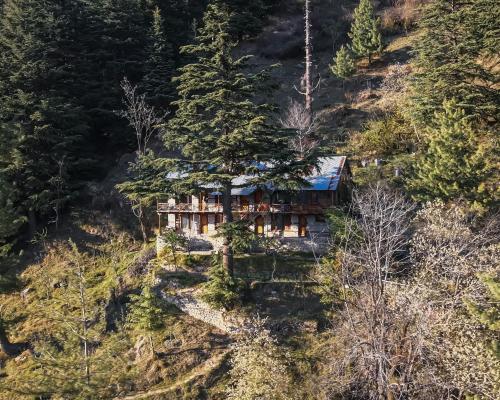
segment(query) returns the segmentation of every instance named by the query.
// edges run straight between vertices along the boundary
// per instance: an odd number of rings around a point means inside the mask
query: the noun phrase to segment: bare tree
[[[448,400],[462,398],[466,395],[478,395],[486,399],[498,398],[500,361],[488,348],[491,338],[478,321],[467,315],[467,302],[481,303],[486,291],[477,274],[481,273],[496,274],[499,256],[498,233],[493,223],[475,223],[467,210],[454,205],[432,204],[427,206],[410,222],[413,207],[400,196],[378,184],[363,193],[355,193],[353,205],[354,218],[346,220],[345,246],[337,251],[336,266],[322,282],[336,288],[327,292],[336,296],[343,304],[334,333],[328,365],[328,372],[322,380],[323,391],[330,395],[354,394],[361,398],[381,400],[438,398]],[[329,271],[324,268],[321,272],[324,276]],[[409,234],[411,225],[412,241]]]
[[[117,114],[128,120],[130,125],[134,130],[136,136],[137,148],[136,152],[138,156],[146,154],[148,144],[153,135],[157,132],[160,125],[164,120],[164,118],[168,113],[160,116],[153,107],[147,104],[145,98],[145,94],[137,94],[137,86],[133,86],[125,77],[120,84],[124,92],[124,97],[123,101],[125,109]]]
[[[297,90],[300,94],[304,95],[305,101],[305,110],[310,121],[313,119],[313,113],[312,109],[313,97],[314,92],[320,84],[320,79],[314,86],[312,76],[313,70],[312,47],[311,22],[311,0],[306,0],[305,3],[304,13],[305,35],[305,72],[301,81],[301,90]]]
[[[346,220],[345,247],[338,253],[339,273],[333,280],[340,289],[339,294],[344,307],[342,312],[338,338],[342,343],[343,356],[333,361],[331,375],[328,380],[331,391],[359,391],[360,397],[379,400],[395,399],[409,387],[413,365],[421,350],[422,332],[427,309],[421,304],[415,304],[409,292],[398,284],[397,277],[401,275],[408,260],[407,254],[408,232],[413,205],[380,183],[363,192],[354,192],[353,209],[356,218]],[[421,311],[410,314],[411,309]]]
[[[427,372],[422,381],[434,391],[426,398],[436,398],[436,392],[444,399],[460,398],[459,393],[477,396],[486,399],[497,399],[500,392],[500,360],[490,346],[495,334],[487,331],[482,323],[468,313],[468,303],[483,303],[487,290],[480,277],[483,273],[498,277],[498,261],[500,257],[498,218],[491,218],[486,221],[479,221],[462,205],[437,202],[428,205],[419,212],[415,221],[417,228],[412,240],[412,259],[417,271],[411,283],[416,289],[415,296],[432,307],[431,330],[426,338]]]
[[[58,169],[58,174],[49,180],[51,184],[54,188],[56,193],[56,197],[53,201],[54,218],[51,222],[55,224],[56,230],[60,228],[59,227],[61,216],[61,209],[65,199],[63,198],[64,193],[65,179],[64,174],[65,176],[65,157],[61,158],[63,159],[57,161]]]
[[[310,0],[305,0],[305,42],[306,64],[305,77],[304,75],[305,85],[305,108],[309,115],[312,116],[312,79],[311,75],[312,63],[312,41],[310,29],[311,29],[311,23],[310,19],[311,17]]]
[[[132,85],[125,77],[121,84],[124,94],[123,102],[125,107],[123,111],[118,112],[118,115],[128,120],[135,133],[137,146],[136,155],[136,162],[142,157],[146,155],[151,138],[156,134],[167,113],[163,115],[159,115],[153,107],[147,104],[145,98],[145,94],[137,94],[137,86]],[[139,198],[129,198],[132,208],[133,213],[139,221],[144,242],[147,242],[148,237],[145,220],[145,214],[143,201]]]
[[[280,120],[281,125],[285,128],[295,131],[295,134],[290,143],[293,149],[298,152],[302,158],[303,156],[317,146],[317,141],[315,137],[315,133],[318,127],[318,120],[316,115],[311,116],[304,105],[290,98],[287,109],[284,115]]]

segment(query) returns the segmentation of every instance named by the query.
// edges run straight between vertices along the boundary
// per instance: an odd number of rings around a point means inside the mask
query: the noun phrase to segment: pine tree
[[[480,135],[474,131],[467,119],[463,110],[458,105],[456,99],[443,103],[444,112],[436,113],[436,128],[431,128],[428,135],[428,145],[426,150],[417,162],[414,176],[409,179],[408,186],[417,200],[424,201],[435,199],[447,200],[459,198],[464,198],[476,206],[485,205],[493,201],[497,194],[494,182],[494,163],[492,159],[495,155],[492,144],[480,139]]]
[[[89,128],[81,115],[81,109],[71,101],[61,89],[61,77],[56,71],[64,71],[68,66],[61,51],[64,33],[54,27],[60,26],[62,9],[61,4],[36,0],[9,1],[5,3],[0,25],[0,75],[2,82],[0,86],[0,123],[7,134],[0,136],[1,146],[5,151],[0,157],[0,167],[3,178],[16,189],[23,214],[28,216],[32,230],[36,229],[36,217],[56,213],[75,191],[76,169],[82,170],[77,148]]]
[[[130,297],[131,301],[129,319],[131,324],[144,333],[148,335],[152,354],[153,357],[155,354],[153,339],[151,335],[154,331],[164,326],[162,319],[165,314],[160,301],[156,294],[152,291],[151,287],[147,286],[142,289],[141,295],[131,295]]]
[[[218,254],[213,254],[211,262],[211,266],[208,272],[209,280],[203,285],[201,298],[211,306],[216,309],[231,309],[237,305],[238,305],[241,299],[241,285],[234,277],[230,276],[227,270],[222,264]]]
[[[333,74],[340,79],[344,80],[352,76],[356,70],[355,63],[349,51],[343,44],[337,52],[332,64],[330,68]]]
[[[499,279],[487,274],[482,274],[480,277],[482,284],[487,288],[487,294],[485,304],[478,305],[471,302],[467,303],[468,308],[470,313],[476,318],[489,330],[493,332],[497,332],[500,331],[500,310],[498,307],[500,300],[500,283]],[[500,351],[500,349],[497,342],[497,350]]]
[[[142,2],[135,0],[95,0],[89,4],[89,13],[93,16],[87,29],[91,34],[85,47],[86,69],[85,73],[89,81],[81,95],[81,103],[91,119],[95,128],[93,140],[96,145],[97,153],[107,155],[115,153],[122,154],[123,150],[130,150],[133,145],[132,137],[128,134],[124,121],[119,119],[114,111],[120,109],[122,96],[120,84],[123,78],[127,77],[131,82],[140,82],[143,78],[146,55],[148,26],[147,11]]]
[[[171,81],[174,71],[174,67],[173,51],[170,43],[166,40],[164,30],[164,24],[160,9],[156,7],[153,13],[153,21],[149,36],[149,43],[147,51],[148,57],[145,66],[145,75],[143,80],[142,87],[146,93],[147,100],[152,105],[161,109],[166,109],[171,101],[174,99],[174,90],[172,86]]]
[[[354,12],[354,18],[349,35],[352,41],[351,48],[354,54],[359,58],[367,57],[370,64],[373,53],[380,53],[382,50],[382,43],[380,29],[379,30],[380,20],[374,16],[374,10],[370,0],[361,0]]]
[[[251,1],[245,0],[218,0],[226,5],[231,13],[229,24],[229,30],[232,35],[240,40],[246,38],[255,36],[261,31],[263,26],[264,26],[267,8],[262,0],[255,0]]]
[[[498,41],[497,22],[500,18],[500,8],[495,0],[438,0],[428,3],[420,23],[420,28],[423,33],[415,43],[416,56],[414,62],[416,68],[411,81],[411,101],[407,111],[416,127],[426,126],[433,121],[433,114],[441,109],[445,99],[455,98],[466,113],[478,122],[489,125],[498,124],[498,112],[499,94],[494,85],[498,79],[495,62],[491,62],[498,51]]]
[[[287,147],[289,133],[278,129],[274,130],[270,125],[269,112],[271,108],[268,104],[259,104],[254,99],[257,90],[262,84],[264,73],[251,74],[246,72],[248,56],[235,59],[232,54],[236,44],[231,38],[230,25],[231,14],[227,8],[216,3],[208,7],[203,23],[194,44],[182,48],[182,54],[195,58],[197,62],[184,66],[179,70],[181,75],[175,78],[180,99],[174,103],[178,108],[175,116],[169,123],[164,140],[167,147],[178,149],[183,153],[176,167],[186,175],[173,184],[176,191],[187,191],[205,185],[216,185],[222,193],[224,224],[233,224],[233,215],[231,209],[231,191],[234,186],[234,179],[245,174],[256,174],[255,183],[269,179],[270,174],[280,171],[282,177],[288,168],[288,181],[293,181],[296,170],[306,171],[307,159],[289,166],[296,153]],[[232,276],[233,264],[232,237],[224,236],[223,255],[224,265]],[[257,168],[258,163],[273,161],[275,168],[265,172]]]
[[[11,268],[14,261],[12,254],[12,248],[16,241],[16,236],[19,232],[19,230],[25,221],[22,215],[16,207],[16,195],[13,187],[3,180],[0,171],[0,291],[11,283],[12,270]]]

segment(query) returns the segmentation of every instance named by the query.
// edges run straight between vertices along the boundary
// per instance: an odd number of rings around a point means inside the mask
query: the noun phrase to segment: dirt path
[[[139,393],[132,395],[114,398],[113,400],[131,400],[146,399],[152,396],[168,394],[201,377],[208,375],[220,367],[226,360],[231,350],[227,350],[219,355],[210,359],[202,365],[196,368],[183,379],[176,381],[176,383],[170,386]]]

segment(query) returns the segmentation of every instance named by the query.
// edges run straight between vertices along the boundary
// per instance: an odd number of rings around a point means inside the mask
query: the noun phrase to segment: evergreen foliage
[[[289,184],[298,173],[303,173],[311,160],[294,161],[296,153],[288,147],[289,133],[271,126],[269,115],[272,108],[269,104],[255,102],[255,97],[265,78],[265,72],[247,74],[246,69],[249,56],[233,58],[233,49],[237,46],[230,33],[231,13],[227,7],[217,3],[209,6],[194,44],[181,48],[181,53],[194,58],[195,62],[180,68],[180,76],[174,78],[180,99],[173,103],[178,108],[174,118],[169,121],[164,139],[167,148],[180,150],[182,155],[176,168],[182,172],[181,178],[173,182],[174,191],[183,192],[208,185],[216,186],[222,191],[224,223],[232,223],[231,200],[231,189],[235,187],[234,180],[244,175],[255,175],[254,184],[269,180],[273,176]],[[224,239],[224,264],[232,274],[232,258],[231,237],[227,235]],[[258,166],[271,161],[276,166],[272,169],[264,171]],[[284,180],[286,171],[289,175]]]
[[[498,338],[498,333],[500,330],[500,280],[492,274],[482,274],[478,277],[486,289],[487,293],[481,305],[470,301],[466,303],[469,313],[483,325],[485,326],[490,348],[494,355],[500,360],[500,342]]]
[[[2,127],[0,165],[1,178],[16,189],[18,195],[15,207],[19,206],[23,214],[30,217],[31,225],[34,229],[36,215],[46,216],[66,202],[74,194],[79,178],[76,173],[84,168],[85,158],[78,158],[76,152],[88,130],[88,124],[81,117],[81,108],[67,98],[60,84],[71,78],[64,75],[64,71],[72,67],[65,63],[65,56],[59,52],[66,42],[64,32],[53,28],[64,25],[64,19],[59,17],[63,6],[57,3],[28,0],[18,2],[9,1],[4,5],[3,16],[0,23],[0,81],[0,123]]]
[[[9,240],[17,234],[19,228],[24,221],[21,215],[17,211],[13,204],[13,199],[15,192],[13,187],[9,186],[7,182],[3,181],[0,175],[0,258],[8,253],[11,247]]]
[[[500,15],[500,8],[495,0],[437,0],[429,3],[420,24],[423,33],[415,43],[416,56],[414,62],[417,70],[413,73],[411,103],[407,109],[416,126],[425,126],[429,124],[435,112],[441,110],[445,99],[455,98],[462,109],[474,120],[491,125],[498,123],[498,113],[499,95],[495,83],[499,79],[494,60],[499,49],[498,22]]]
[[[9,277],[11,272],[11,266],[14,260],[12,254],[12,248],[15,243],[18,232],[24,221],[24,219],[19,211],[14,207],[15,193],[14,188],[6,182],[2,180],[2,176],[0,174],[0,292],[10,281]]]
[[[382,40],[379,26],[380,24],[380,19],[375,17],[373,6],[370,0],[361,0],[354,12],[354,18],[349,35],[352,41],[351,45],[351,49],[356,56],[360,58],[367,57],[370,64],[373,53],[380,53],[382,50]]]
[[[231,12],[231,16],[229,22],[230,27],[229,30],[232,35],[240,40],[244,38],[252,37],[259,33],[264,25],[269,6],[265,4],[266,2],[262,0],[255,0],[251,1],[245,0],[220,0],[220,2],[226,5]]]
[[[448,200],[462,198],[479,207],[491,203],[498,194],[494,181],[495,166],[494,161],[497,157],[492,142],[481,138],[473,129],[464,112],[454,100],[444,102],[444,111],[436,114],[436,128],[429,130],[427,151],[419,157],[416,165],[414,176],[409,179],[408,186],[413,192],[416,199],[423,201],[434,199]]]
[[[162,327],[163,325],[162,318],[164,315],[162,305],[158,297],[149,286],[144,286],[140,295],[130,295],[131,303],[129,317],[129,321],[138,329],[146,333],[150,333]]]
[[[161,233],[161,238],[166,244],[171,256],[172,256],[175,268],[177,265],[177,252],[179,248],[183,248],[187,245],[188,241],[185,236],[181,235],[182,234],[177,233],[175,229],[168,229]]]
[[[214,254],[212,257],[211,267],[208,272],[209,280],[203,286],[201,298],[211,306],[217,309],[232,309],[240,303],[242,286],[235,278],[231,276],[223,265],[219,254]]]
[[[164,22],[159,8],[157,6],[153,12],[153,20],[148,39],[147,58],[145,65],[145,75],[143,81],[142,87],[146,93],[148,102],[160,109],[166,109],[171,101],[174,99],[174,90],[171,83],[171,79],[173,75],[175,66],[174,63],[174,56],[172,46],[166,39],[164,29]]]
[[[62,210],[68,202],[80,194],[83,182],[99,178],[108,171],[114,155],[129,151],[133,142],[124,122],[113,111],[120,108],[122,94],[120,83],[125,75],[136,82],[144,81],[150,94],[148,98],[165,106],[172,98],[173,92],[169,86],[174,64],[179,58],[171,44],[177,46],[190,40],[189,22],[202,12],[205,2],[190,7],[182,0],[141,1],[137,0],[73,0],[69,1],[27,0],[5,0],[0,9],[0,178],[15,189],[16,195],[10,196],[17,213],[30,219],[32,232],[37,229],[35,222],[59,221]],[[157,5],[167,17],[166,26],[161,22],[160,12],[152,12]]]
[[[493,331],[497,331],[500,330],[500,309],[496,306],[500,301],[500,282],[492,276],[486,274],[481,276],[480,279],[488,291],[488,295],[489,299],[488,304],[492,306],[481,307],[474,304],[470,304],[469,311],[483,324],[489,329]]]
[[[350,77],[355,73],[356,69],[355,63],[349,50],[343,44],[339,50],[338,50],[331,66],[330,67],[331,72],[337,77],[344,80]]]

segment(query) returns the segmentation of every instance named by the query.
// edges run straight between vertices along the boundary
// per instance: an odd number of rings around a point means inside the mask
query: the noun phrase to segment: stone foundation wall
[[[329,248],[329,236],[323,235],[312,235],[309,237],[302,238],[296,237],[285,237],[277,238],[283,251],[302,252],[322,254],[326,253]],[[200,235],[188,238],[188,247],[189,251],[216,251],[222,248],[222,239],[206,235]],[[158,255],[168,246],[163,239],[158,235],[156,246]],[[256,248],[254,249],[257,251],[260,249]]]
[[[279,238],[282,250],[285,250],[293,252],[301,252],[322,254],[326,253],[329,249],[329,241],[327,237],[320,236],[316,237],[294,238]]]

